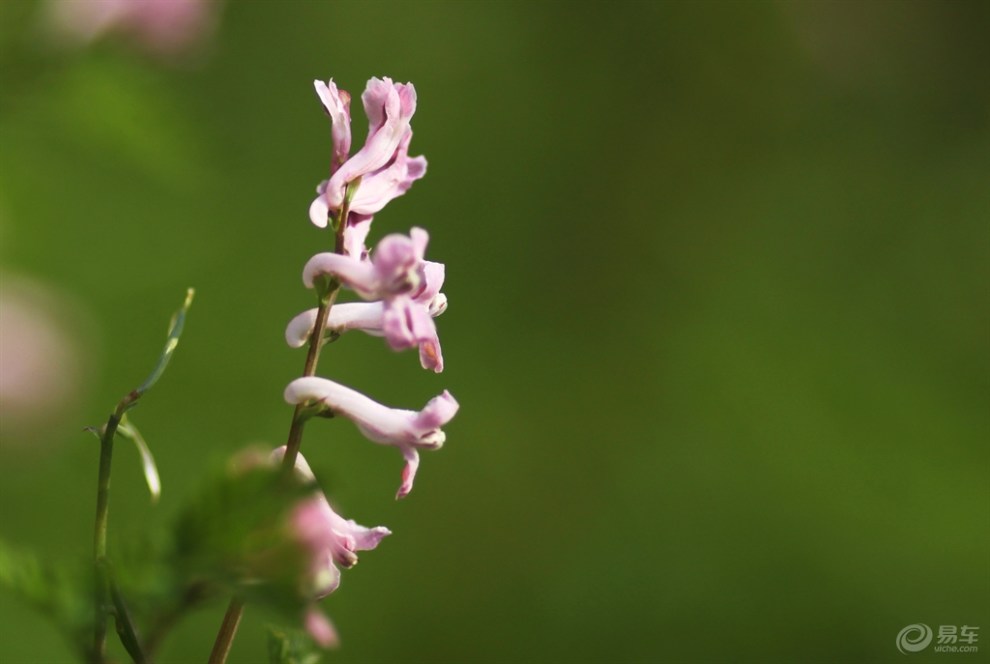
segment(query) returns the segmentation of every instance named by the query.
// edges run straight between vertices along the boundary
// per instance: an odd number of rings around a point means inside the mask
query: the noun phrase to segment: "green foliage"
[[[92,577],[88,567],[80,562],[73,564],[56,564],[44,561],[34,554],[14,548],[0,540],[0,586],[48,618],[74,648],[81,652],[86,651],[92,630],[93,609],[92,602]]]
[[[218,584],[250,601],[265,604],[290,620],[297,620],[308,597],[302,590],[303,553],[289,535],[286,520],[290,508],[313,489],[284,476],[276,466],[255,465],[216,478],[187,506],[176,524],[175,557],[176,568],[185,579],[198,579]]]
[[[269,664],[317,664],[320,660],[321,656],[320,652],[312,640],[303,632],[299,630],[288,630],[269,625],[267,629],[267,644]]]

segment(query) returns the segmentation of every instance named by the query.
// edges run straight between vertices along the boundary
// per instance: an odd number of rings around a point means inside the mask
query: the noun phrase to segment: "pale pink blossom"
[[[400,196],[410,189],[413,183],[426,174],[427,162],[424,156],[408,157],[408,148],[412,138],[412,131],[409,130],[402,139],[392,159],[383,168],[364,176],[354,195],[349,207],[354,213],[372,215],[384,208],[390,201]]]
[[[78,40],[88,42],[112,32],[125,33],[132,37],[150,50],[160,54],[174,54],[186,49],[202,38],[212,28],[216,3],[209,0],[50,0],[50,19],[55,28],[62,33]]]
[[[344,230],[343,241],[343,249],[345,254],[359,260],[367,260],[370,253],[365,243],[370,230],[373,219],[372,215],[362,215],[355,213],[350,213]]]
[[[314,81],[315,89],[332,123],[331,134],[332,138],[333,152],[331,163],[331,175],[348,159],[351,145],[350,114],[349,108],[351,99],[348,92],[338,89],[332,79],[325,83],[318,80]]]
[[[446,311],[447,297],[439,292],[444,280],[444,264],[424,261],[423,271],[424,279],[412,296],[399,295],[384,301],[335,304],[330,310],[327,322],[327,329],[338,334],[351,330],[359,330],[373,336],[384,336],[391,347],[396,350],[418,347],[420,351],[421,366],[438,373],[443,370],[443,362],[436,327],[432,319]],[[287,344],[295,349],[306,344],[316,323],[318,309],[314,308],[295,316],[287,326],[285,336]]]
[[[399,296],[388,301],[385,306],[382,323],[384,335],[390,346],[397,351],[415,347],[419,349],[421,366],[439,373],[443,371],[443,361],[437,329],[428,307],[407,296]]]
[[[358,562],[357,551],[375,549],[383,538],[391,534],[386,527],[367,528],[351,520],[346,520],[335,512],[321,491],[312,497],[301,501],[292,511],[289,522],[290,532],[302,548],[307,564],[304,587],[304,591],[312,594],[315,599],[321,599],[338,588],[340,580],[340,573],[337,565],[348,569]],[[328,619],[317,609],[314,601],[307,613],[305,621],[307,629],[317,642],[325,646],[337,645],[336,633]],[[293,470],[306,483],[315,483],[316,479],[310,467],[302,455],[298,453]],[[279,463],[284,456],[286,447],[282,446],[272,452],[271,458]]]
[[[294,534],[318,558],[326,553],[326,561],[319,564],[332,568],[334,562],[347,569],[358,562],[356,551],[374,549],[383,538],[392,533],[385,527],[366,528],[351,520],[345,520],[334,511],[324,493],[320,492],[312,498],[303,501],[294,509],[291,521]],[[297,476],[309,483],[315,483],[316,477],[300,452],[295,459],[294,469]],[[338,574],[331,573],[332,584],[323,586],[317,590],[318,596],[323,597],[336,589]],[[286,447],[282,446],[272,452],[272,459],[280,462],[284,456]],[[316,573],[313,578],[321,578],[322,573]]]
[[[0,276],[0,421],[5,437],[5,443],[27,445],[53,440],[49,427],[65,427],[62,416],[73,411],[81,393],[90,332],[83,310],[64,294],[47,285],[11,272],[2,272]]]
[[[314,255],[304,267],[303,280],[306,287],[313,288],[316,277],[329,276],[336,278],[346,287],[354,291],[365,300],[380,300],[415,291],[421,287],[425,280],[425,267],[423,257],[428,241],[428,233],[420,228],[413,228],[408,237],[397,234],[388,235],[379,242],[369,261],[346,255],[327,252]]]
[[[329,619],[314,605],[307,610],[304,621],[306,630],[316,643],[325,648],[333,648],[339,646],[339,637],[335,628]]]
[[[397,498],[405,497],[411,491],[419,461],[418,449],[439,449],[445,441],[445,435],[441,427],[451,420],[458,410],[457,401],[446,391],[429,401],[421,411],[415,411],[389,408],[352,389],[326,379],[315,377],[304,377],[292,381],[285,390],[285,399],[289,404],[319,403],[335,414],[344,416],[353,421],[360,431],[373,442],[398,447],[406,462]]]
[[[381,210],[388,202],[406,192],[414,182],[425,175],[427,164],[425,157],[409,157],[408,152],[412,136],[410,121],[416,107],[416,94],[413,84],[396,84],[389,78],[371,78],[361,99],[369,119],[369,132],[364,146],[354,155],[341,164],[346,155],[343,124],[346,125],[346,145],[349,150],[350,138],[349,117],[344,100],[350,97],[344,90],[338,91],[331,81],[326,85],[316,80],[317,93],[334,122],[334,157],[332,162],[330,179],[320,183],[317,189],[318,196],[310,206],[310,219],[317,226],[325,228],[330,212],[341,210],[348,186],[360,179],[348,209],[355,215],[370,216]]]

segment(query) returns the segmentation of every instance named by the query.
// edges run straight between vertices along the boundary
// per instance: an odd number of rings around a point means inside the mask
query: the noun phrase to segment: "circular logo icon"
[[[909,625],[903,628],[898,634],[896,640],[896,644],[899,651],[904,654],[918,652],[924,650],[930,643],[932,639],[932,631],[930,627],[921,623]]]

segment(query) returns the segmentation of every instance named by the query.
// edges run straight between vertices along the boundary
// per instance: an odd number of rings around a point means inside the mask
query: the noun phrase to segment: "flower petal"
[[[368,86],[362,97],[369,120],[369,134],[364,146],[341,166],[332,176],[328,184],[327,195],[331,209],[339,209],[342,204],[347,185],[358,178],[382,168],[394,158],[400,142],[408,129],[411,118],[415,111],[416,101],[415,89],[411,84],[397,85],[387,78],[381,80],[373,78],[368,82]]]
[[[378,288],[378,280],[373,266],[369,263],[360,261],[345,255],[328,252],[324,252],[315,255],[306,263],[303,273],[303,281],[307,288],[313,288],[316,277],[325,275],[336,277],[346,286],[350,288],[366,299],[376,299]]]
[[[317,608],[313,606],[307,612],[304,619],[306,630],[316,643],[325,648],[335,647],[339,646],[339,637],[334,627],[327,617]]]
[[[425,175],[427,163],[425,157],[409,158],[408,153],[408,145],[412,135],[411,129],[401,140],[393,158],[386,166],[372,173],[365,175],[350,205],[351,210],[365,214],[374,214],[384,208],[387,203],[407,192],[414,182]]]
[[[288,345],[292,348],[298,348],[303,346],[307,343],[316,323],[318,309],[314,308],[301,313],[293,318],[289,323],[285,332],[285,338]]]
[[[343,245],[344,253],[358,260],[367,260],[369,253],[365,244],[371,225],[373,219],[371,215],[363,215],[352,212],[348,215],[348,222],[345,228]]]
[[[427,305],[404,296],[400,296],[386,302],[383,317],[383,331],[387,341],[394,350],[401,350],[417,346],[420,350],[421,365],[438,373],[442,372],[443,364],[438,335],[430,310]]]
[[[419,464],[419,454],[415,447],[405,447],[401,449],[406,463],[401,474],[402,482],[396,494],[396,500],[404,498],[410,493],[413,487],[415,476],[417,472]]]
[[[442,394],[430,400],[421,412],[417,415],[416,426],[424,429],[434,429],[446,425],[455,415],[459,408],[459,404],[446,389]]]
[[[333,157],[331,163],[331,175],[347,160],[351,146],[350,115],[349,108],[351,97],[345,90],[338,90],[332,79],[331,79],[325,83],[318,80],[314,81],[316,92],[332,122]]]
[[[312,223],[319,228],[325,228],[328,226],[329,210],[324,194],[320,193],[312,202],[309,209],[309,216]]]

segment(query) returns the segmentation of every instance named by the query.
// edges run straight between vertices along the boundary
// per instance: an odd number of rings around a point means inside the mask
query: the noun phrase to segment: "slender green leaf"
[[[159,500],[161,492],[161,481],[154,458],[144,438],[130,419],[125,415],[122,419],[117,429],[117,433],[130,440],[134,443],[140,455],[143,473],[150,492],[153,505]]]
[[[141,386],[135,390],[137,397],[144,393],[154,385],[162,375],[170,360],[178,344],[184,325],[186,315],[191,304],[195,293],[194,289],[188,288],[184,304],[176,313],[171,320],[165,346],[154,369]]]

